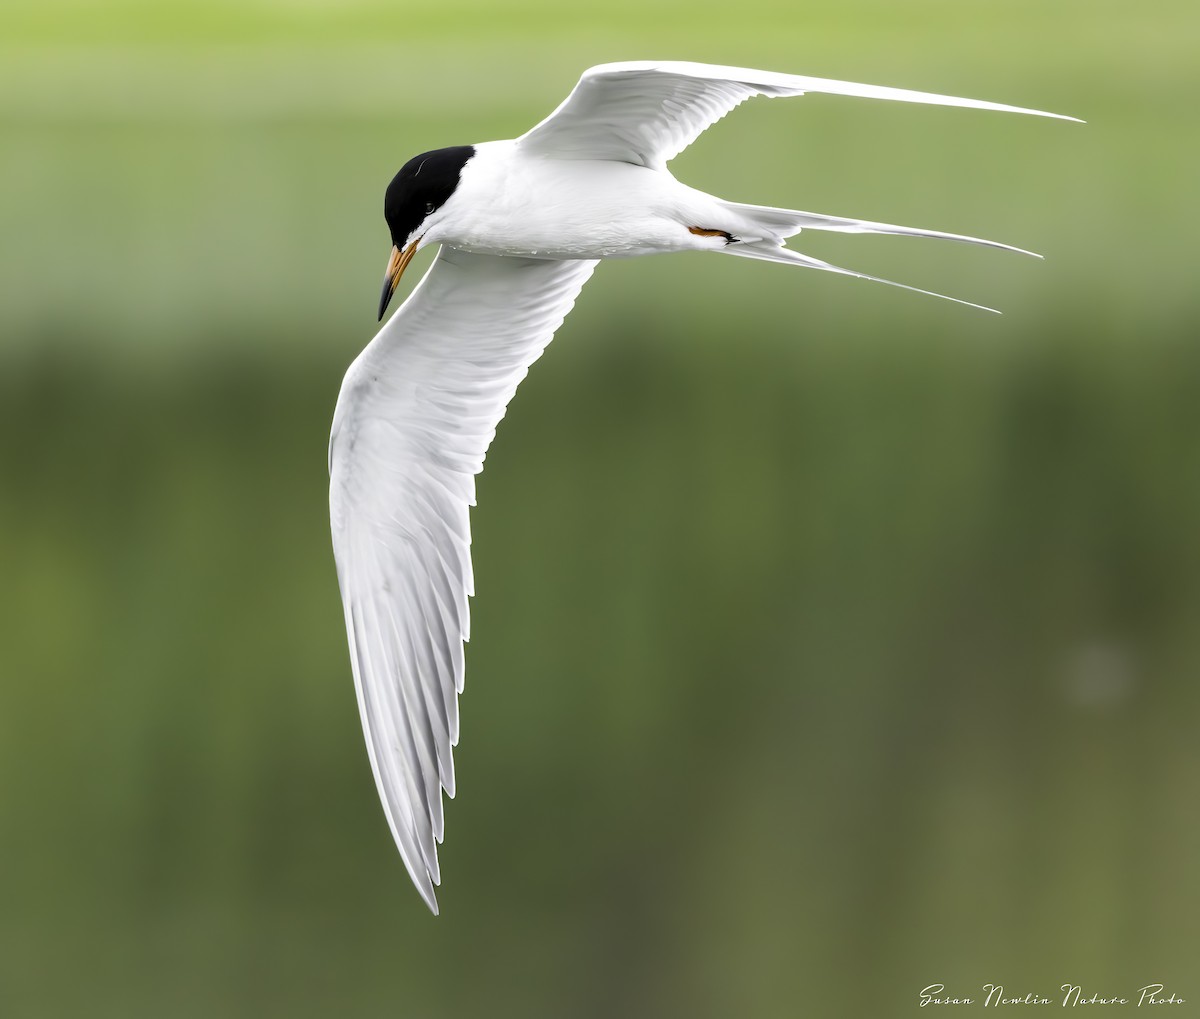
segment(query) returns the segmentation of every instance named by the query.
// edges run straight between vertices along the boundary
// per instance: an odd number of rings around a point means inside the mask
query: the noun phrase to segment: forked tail
[[[999,314],[997,310],[956,298],[863,273],[842,268],[785,247],[784,240],[808,229],[842,233],[865,233],[925,237],[958,241],[1012,251],[1040,258],[1036,253],[1010,245],[971,236],[801,211],[728,202],[721,203],[742,225],[741,233],[734,231],[735,241],[722,249],[725,253],[745,257],[804,266],[861,278],[940,298]]]

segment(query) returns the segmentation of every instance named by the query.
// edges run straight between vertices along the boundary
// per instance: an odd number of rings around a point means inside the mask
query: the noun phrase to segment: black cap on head
[[[462,170],[466,163],[475,153],[474,146],[456,146],[423,153],[408,161],[394,177],[385,192],[384,213],[394,245],[402,248],[413,232],[427,217],[446,202],[458,186]]]

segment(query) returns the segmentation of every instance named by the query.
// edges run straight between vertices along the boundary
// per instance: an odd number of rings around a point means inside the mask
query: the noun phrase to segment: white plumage
[[[857,275],[786,248],[783,241],[805,229],[931,236],[1008,247],[975,238],[831,216],[726,202],[676,182],[664,165],[713,123],[750,96],[793,96],[814,92],[1055,116],[1011,106],[838,81],[700,64],[635,62],[592,67],[553,114],[518,139],[428,153],[408,163],[389,190],[387,212],[394,242],[383,305],[415,250],[434,243],[443,247],[425,278],[350,367],[337,400],[330,445],[330,506],[333,541],[361,717],[373,771],[393,836],[418,891],[435,914],[443,824],[442,791],[455,795],[452,749],[458,739],[458,695],[463,689],[463,642],[469,638],[468,596],[473,593],[468,512],[486,451],[517,385],[552,338],[600,258],[703,249]]]

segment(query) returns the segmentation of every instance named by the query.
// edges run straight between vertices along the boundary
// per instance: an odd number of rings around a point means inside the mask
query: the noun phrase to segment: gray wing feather
[[[917,91],[735,67],[684,62],[641,62],[602,64],[585,71],[575,88],[551,115],[518,139],[529,151],[543,151],[559,158],[614,159],[659,169],[692,143],[701,133],[747,99],[758,95],[769,97],[797,96],[812,92],[917,103],[1023,113],[1070,120],[1074,118],[1014,106]]]
[[[330,443],[330,504],[332,536],[362,723],[376,782],[396,844],[419,892],[436,914],[434,887],[440,880],[436,847],[443,835],[442,789],[454,796],[452,749],[459,737],[458,694],[463,688],[463,642],[469,638],[468,596],[473,593],[468,509],[475,502],[475,479],[499,421],[522,378],[549,342],[596,265],[594,261],[555,261],[479,255],[444,248],[421,283],[349,369],[339,396]]]

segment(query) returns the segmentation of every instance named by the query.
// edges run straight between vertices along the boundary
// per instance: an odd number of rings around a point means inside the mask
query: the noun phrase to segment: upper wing
[[[745,100],[757,94],[770,97],[796,96],[811,92],[1031,114],[1069,120],[1076,118],[990,102],[943,96],[930,93],[741,68],[685,62],[640,62],[607,63],[588,69],[563,103],[550,116],[519,138],[522,147],[564,158],[618,160],[660,169],[705,130]]]
[[[528,368],[544,350],[597,263],[593,261],[554,261],[479,255],[443,248],[428,274],[348,370],[337,402],[330,444],[330,501],[332,536],[362,722],[375,779],[395,841],[416,887],[436,914],[433,885],[440,883],[436,847],[443,833],[441,787],[455,794],[451,749],[458,739],[457,695],[463,688],[463,643],[469,636],[467,597],[472,593],[468,507],[474,504],[474,479],[507,405]]]

